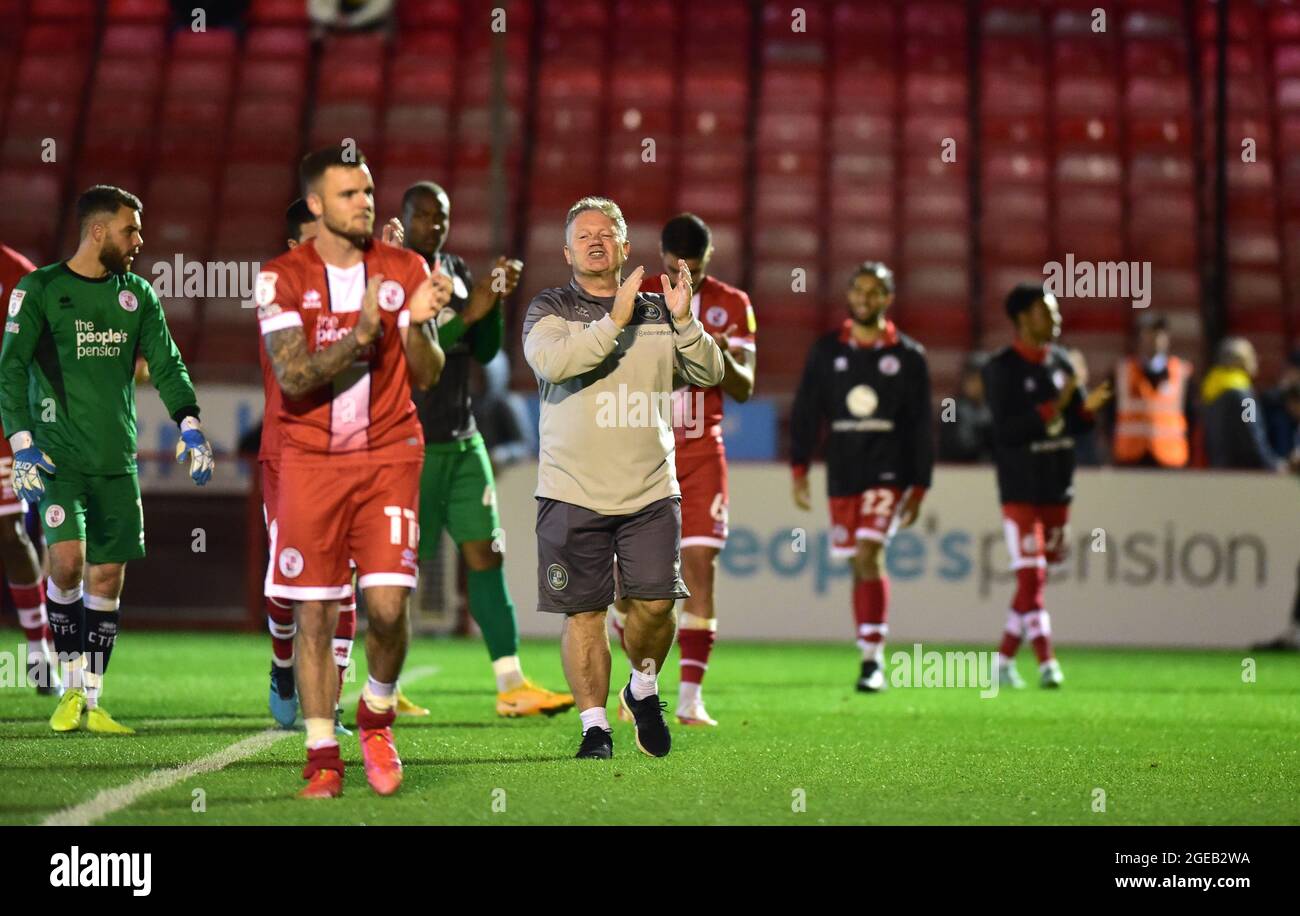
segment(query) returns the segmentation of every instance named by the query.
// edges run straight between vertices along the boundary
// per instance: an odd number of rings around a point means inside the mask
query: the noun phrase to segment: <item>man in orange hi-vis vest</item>
[[[1181,468],[1187,465],[1189,456],[1189,398],[1193,368],[1192,363],[1170,354],[1170,339],[1165,316],[1156,313],[1142,315],[1138,322],[1137,352],[1121,361],[1116,370],[1112,455],[1117,465]]]

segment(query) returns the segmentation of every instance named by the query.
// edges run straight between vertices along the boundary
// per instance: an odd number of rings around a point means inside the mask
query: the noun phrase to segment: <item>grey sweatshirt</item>
[[[574,504],[603,515],[628,515],[658,500],[681,494],[675,471],[675,448],[670,399],[675,373],[683,382],[711,388],[721,382],[725,368],[721,351],[696,318],[676,329],[661,295],[638,293],[630,323],[620,332],[609,314],[615,298],[591,296],[571,280],[569,286],[542,290],[529,305],[523,327],[524,356],[539,379],[540,402],[538,487],[534,495]]]

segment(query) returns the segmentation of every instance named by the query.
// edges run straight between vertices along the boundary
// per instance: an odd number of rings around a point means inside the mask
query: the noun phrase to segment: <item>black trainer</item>
[[[861,668],[860,676],[856,684],[857,691],[869,693],[880,692],[885,688],[885,681],[882,669],[878,662],[871,660],[863,660]]]
[[[593,726],[585,732],[579,749],[576,755],[576,759],[610,759],[613,755],[613,747],[612,736],[609,731],[598,726]]]
[[[644,753],[653,757],[662,757],[667,755],[671,748],[671,737],[663,716],[667,704],[656,694],[639,701],[634,699],[631,693],[630,682],[620,693],[620,704],[633,717],[635,725],[635,740],[638,748]]]

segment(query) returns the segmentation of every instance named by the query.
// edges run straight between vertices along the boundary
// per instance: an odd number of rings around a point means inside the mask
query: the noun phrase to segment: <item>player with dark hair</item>
[[[27,642],[27,681],[42,695],[62,694],[62,687],[50,655],[52,635],[49,627],[39,555],[25,524],[25,503],[13,491],[13,453],[7,440],[0,436],[0,560],[3,564],[7,587]],[[0,243],[0,301],[4,301],[22,278],[37,269],[28,259],[15,250]]]
[[[442,248],[450,231],[451,204],[446,191],[430,180],[408,187],[401,203],[406,247],[418,253],[433,270],[450,276],[454,287],[450,303],[436,316],[437,334],[447,360],[438,387],[414,394],[425,437],[425,455],[420,492],[421,559],[431,558],[445,527],[465,561],[469,609],[485,640],[495,678],[497,691],[496,713],[505,717],[552,715],[572,708],[574,701],[572,694],[552,692],[525,678],[519,656],[519,634],[515,608],[508,592],[503,567],[504,553],[492,466],[471,409],[470,370],[472,361],[485,365],[500,351],[505,329],[503,302],[517,286],[523,266],[521,261],[498,257],[493,271],[476,284],[464,260]]]
[[[1050,640],[1050,619],[1044,607],[1044,587],[1048,568],[1064,563],[1068,550],[1068,509],[1073,496],[1075,436],[1093,429],[1095,412],[1111,398],[1108,380],[1086,395],[1065,349],[1054,343],[1060,332],[1061,319],[1056,299],[1039,284],[1021,283],[1007,295],[1006,310],[1017,334],[1012,344],[995,353],[984,366],[983,377],[994,426],[994,453],[1005,536],[1017,585],[998,654],[999,684],[1017,688],[1024,687],[1013,660],[1023,638],[1030,640],[1038,659],[1042,687],[1058,687],[1064,679]]]
[[[722,431],[724,392],[740,403],[749,400],[755,384],[755,316],[747,294],[707,274],[713,251],[710,228],[697,216],[686,212],[668,221],[661,232],[660,255],[669,278],[675,276],[678,261],[686,262],[694,292],[691,305],[692,312],[720,347],[726,371],[720,384],[710,387],[684,384],[672,392],[676,472],[681,491],[682,530],[681,545],[682,576],[690,593],[680,609],[677,636],[680,652],[680,677],[676,716],[682,725],[717,725],[704,706],[701,688],[716,636],[717,624],[714,596],[715,558],[725,546],[728,532],[727,466]],[[627,609],[626,599],[615,603],[614,627],[622,640]],[[642,292],[661,292],[658,277],[643,281]]]
[[[50,566],[47,599],[50,626],[60,661],[67,660],[63,682],[67,689],[49,722],[53,731],[77,730],[85,712],[85,727],[92,732],[125,735],[134,731],[114,721],[99,704],[104,678],[118,634],[125,562],[146,555],[136,458],[135,377],[137,352],[145,357],[152,379],[180,433],[176,460],[189,459],[191,478],[202,487],[213,471],[213,452],[201,430],[196,396],[187,370],[169,331],[161,303],[148,281],[129,270],[142,245],[140,199],[116,186],[97,185],[80,195],[75,208],[81,236],[74,256],[26,275],[11,293],[0,361],[0,414],[14,452],[14,490],[17,496],[40,507]]]
[[[265,265],[255,288],[260,328],[283,399],[279,413],[282,440],[275,520],[270,526],[271,556],[266,579],[266,595],[294,602],[298,628],[297,681],[307,734],[306,798],[336,797],[342,793],[344,768],[333,720],[339,681],[330,649],[341,602],[353,596],[352,561],[366,598],[368,682],[356,709],[367,782],[382,796],[399,789],[403,771],[392,737],[398,679],[409,642],[409,596],[416,583],[418,480],[423,457],[422,436],[409,390],[436,384],[444,357],[428,324],[450,297],[451,283],[446,277],[431,277],[420,258],[374,238],[374,187],[363,155],[341,146],[309,153],[299,167],[304,196],[319,225],[318,235]]]
[[[884,564],[885,549],[898,527],[913,525],[931,481],[934,455],[930,416],[930,381],[924,347],[898,330],[885,314],[894,300],[894,275],[884,263],[869,261],[857,268],[847,293],[849,315],[841,329],[821,337],[813,345],[796,395],[791,418],[793,498],[800,510],[811,508],[807,471],[820,440],[823,420],[831,427],[825,451],[832,526],[832,556],[848,558],[853,570],[853,610],[862,662],[856,690],[875,693],[884,687],[883,659],[889,607],[889,583]]]
[[[273,718],[284,728],[290,728],[297,719],[298,703],[294,671],[294,641],[297,631],[292,601],[266,596],[264,600],[273,647],[269,705]],[[264,516],[268,528],[275,519],[281,437],[278,417],[282,397],[264,347],[258,347],[259,360],[262,373],[265,403],[258,459],[260,463]],[[350,663],[357,626],[356,595],[340,600],[338,621],[332,645],[338,674],[340,694]],[[287,209],[285,218],[286,248],[291,249],[317,235],[319,223],[303,199],[299,197]],[[398,715],[427,716],[429,711],[411,702],[398,688]],[[383,239],[390,244],[400,243],[400,229],[390,222],[384,226]],[[335,734],[346,736],[352,733],[342,724],[342,709],[335,703]]]

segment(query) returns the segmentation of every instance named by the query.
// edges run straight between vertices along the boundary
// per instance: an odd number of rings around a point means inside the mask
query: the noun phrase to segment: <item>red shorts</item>
[[[267,511],[270,548],[265,595],[296,601],[345,599],[352,596],[352,560],[357,568],[359,588],[392,585],[416,588],[417,576],[419,478],[423,460],[423,447],[402,442],[354,457],[348,455],[318,456],[285,452],[279,463],[275,509]]]
[[[728,485],[725,453],[710,450],[696,455],[685,455],[678,451],[677,475],[681,492],[681,510],[682,516],[681,547],[698,546],[725,548],[728,531]]]
[[[829,497],[832,528],[831,554],[835,557],[847,557],[855,555],[859,539],[887,543],[898,527],[903,492],[902,488],[890,486],[872,487],[858,495]]]
[[[1005,503],[1002,507],[1004,529],[1012,570],[1037,566],[1056,567],[1064,562],[1068,553],[1068,505],[1053,504]]]
[[[26,510],[24,501],[18,498],[13,489],[14,478],[13,467],[13,452],[8,440],[0,435],[0,517],[22,513]]]

